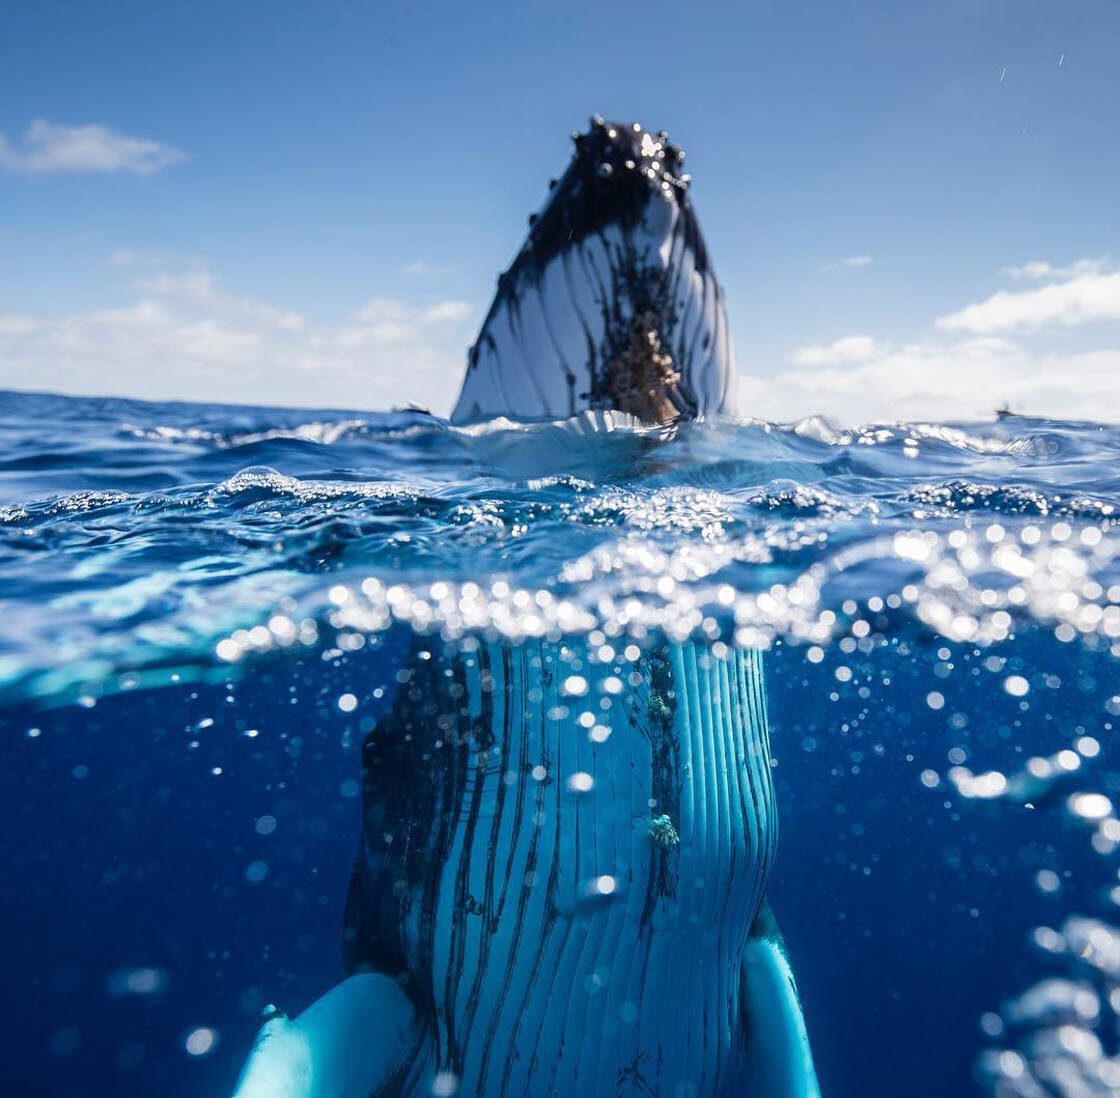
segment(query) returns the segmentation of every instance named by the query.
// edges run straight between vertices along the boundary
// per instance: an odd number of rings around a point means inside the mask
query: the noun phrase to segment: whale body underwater
[[[761,651],[658,641],[621,669],[599,660],[587,638],[450,645],[418,636],[388,714],[369,732],[362,749],[362,834],[346,904],[342,946],[349,976],[294,1020],[276,1011],[266,1018],[236,1088],[235,1098],[377,1098],[381,1096],[745,1098],[818,1098],[819,1091],[792,973],[765,895],[777,834]],[[595,117],[538,214],[499,288],[473,348],[451,424],[465,426],[497,418],[550,424],[573,435],[628,427],[659,428],[734,411],[735,365],[723,300],[690,199],[683,153],[661,134]],[[610,698],[589,723],[571,697],[573,680],[587,699]]]

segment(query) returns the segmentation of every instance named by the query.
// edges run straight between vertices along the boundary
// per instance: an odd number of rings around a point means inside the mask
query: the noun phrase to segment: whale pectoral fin
[[[406,1065],[421,1036],[414,1007],[397,981],[376,972],[352,976],[333,988],[292,1021],[281,1015],[264,1022],[237,1085],[233,1098],[376,1098]]]
[[[742,959],[740,995],[747,1048],[746,1067],[747,1093],[756,1098],[821,1098],[797,990],[782,938],[768,903],[764,900],[751,931]]]

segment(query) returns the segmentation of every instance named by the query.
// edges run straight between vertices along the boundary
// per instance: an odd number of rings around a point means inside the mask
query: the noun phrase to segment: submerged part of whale
[[[631,1093],[710,1096],[747,1094],[753,1073],[780,1075],[802,1035],[781,992],[788,968],[775,980],[743,979],[749,937],[759,915],[777,837],[760,652],[735,650],[722,660],[695,644],[661,645],[630,661],[600,663],[586,640],[481,644],[473,651],[433,649],[419,641],[389,716],[370,732],[363,749],[363,835],[348,900],[345,939],[349,968],[394,975],[415,1005],[425,1034],[401,1093],[426,1096],[440,1080],[453,1080],[460,1093],[484,1098]],[[747,1035],[751,1026],[765,1051],[753,1059]]]
[[[352,975],[300,1018],[267,1022],[235,1098],[339,1098],[359,1095],[457,1094],[488,1098],[637,1094],[707,1098],[808,1098],[817,1092],[795,988],[763,895],[777,836],[760,652],[735,650],[719,659],[701,644],[661,644],[628,663],[600,662],[586,641],[478,644],[472,651],[417,640],[390,712],[369,734],[363,746],[363,829],[346,908],[343,952]]]
[[[622,411],[654,425],[732,411],[736,371],[723,300],[689,196],[689,176],[681,171],[685,154],[662,133],[649,133],[639,125],[609,122],[595,117],[587,133],[574,135],[576,153],[531,224],[527,238],[511,267],[499,278],[497,293],[468,359],[468,369],[451,421],[459,425],[497,416],[529,420],[568,418],[585,409]]]

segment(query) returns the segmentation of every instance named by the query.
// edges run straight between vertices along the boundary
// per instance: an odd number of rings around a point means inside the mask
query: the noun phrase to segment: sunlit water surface
[[[735,645],[764,649],[781,835],[770,891],[793,961],[825,1095],[1102,1095],[1120,1092],[1117,1022],[1120,1011],[1120,755],[1120,565],[1120,428],[1013,418],[975,425],[887,424],[842,431],[814,418],[795,425],[719,421],[669,432],[491,425],[464,432],[418,412],[374,414],[287,411],[0,394],[0,723],[5,751],[0,802],[3,1055],[8,1093],[51,1096],[228,1095],[267,1001],[296,1013],[343,976],[339,927],[360,821],[360,742],[393,700],[414,646],[572,638],[625,680],[627,664],[664,640],[703,639],[717,661]],[[571,704],[611,707],[608,695]]]

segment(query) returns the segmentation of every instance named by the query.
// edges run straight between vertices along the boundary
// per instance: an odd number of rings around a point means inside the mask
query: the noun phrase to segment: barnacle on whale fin
[[[649,706],[649,710],[651,718],[658,722],[659,726],[666,726],[669,722],[672,715],[672,711],[661,696],[655,693],[650,695]]]
[[[668,847],[679,845],[679,836],[669,816],[662,814],[651,819],[648,829],[648,833],[651,840],[661,846]]]
[[[632,322],[628,346],[611,362],[607,382],[609,394],[615,408],[633,415],[646,422],[668,426],[680,417],[678,386],[682,376],[674,367],[672,357],[663,348],[660,327],[660,318],[655,312],[647,310],[638,314]]]

